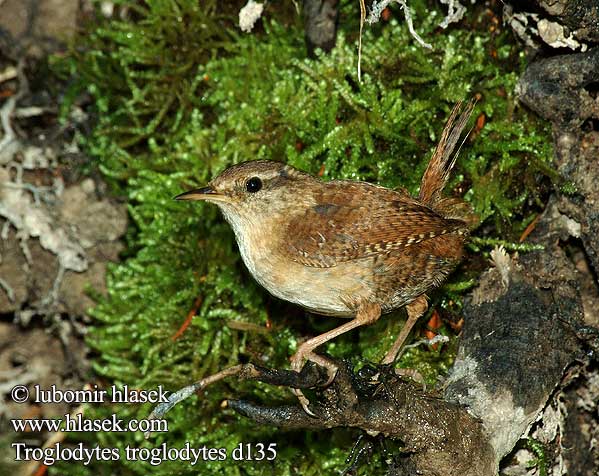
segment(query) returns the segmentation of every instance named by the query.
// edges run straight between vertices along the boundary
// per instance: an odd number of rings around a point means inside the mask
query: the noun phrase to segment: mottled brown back
[[[463,221],[445,218],[435,211],[419,203],[408,195],[361,182],[336,181],[328,183],[316,197],[316,205],[310,208],[303,214],[289,221],[286,234],[289,238],[283,245],[284,251],[288,257],[307,266],[322,268],[332,267],[342,262],[364,258],[377,255],[412,254],[408,249],[432,238],[453,233],[462,234],[467,233],[467,226]]]

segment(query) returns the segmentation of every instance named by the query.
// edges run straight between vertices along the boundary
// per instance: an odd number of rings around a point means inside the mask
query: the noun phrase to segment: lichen
[[[471,14],[468,25],[435,31],[444,14],[420,1],[409,2],[420,34],[434,45],[430,52],[416,45],[400,15],[363,32],[362,82],[356,82],[358,2],[343,2],[337,45],[330,54],[307,59],[300,19],[275,5],[268,7],[255,34],[239,34],[233,21],[240,8],[193,0],[121,0],[118,5],[129,7],[129,18],[90,24],[65,57],[55,59],[55,70],[70,78],[73,86],[66,99],[71,101],[83,90],[92,95],[97,120],[92,133],[80,140],[114,190],[127,198],[132,219],[124,262],[110,268],[108,295],[95,307],[88,342],[97,354],[93,368],[104,381],[150,389],[160,385],[172,390],[244,359],[284,368],[302,335],[315,334],[338,324],[334,319],[308,316],[301,310],[270,298],[243,269],[231,231],[213,207],[172,201],[175,194],[205,182],[231,164],[250,159],[278,159],[323,177],[366,180],[390,187],[404,187],[414,193],[452,105],[475,95],[479,98],[472,137],[464,144],[448,191],[468,199],[481,220],[475,233],[482,239],[518,240],[524,224],[541,209],[547,184],[559,182],[548,166],[551,156],[549,131],[518,106],[512,92],[523,60],[508,34],[489,31],[487,13]],[[356,433],[340,430],[327,434],[304,432],[285,434],[256,425],[219,406],[224,397],[239,396],[271,404],[294,401],[289,391],[261,384],[228,381],[178,406],[168,415],[170,432],[145,443],[140,434],[106,433],[68,436],[107,446],[181,446],[187,441],[199,446],[234,448],[239,442],[277,442],[279,451],[275,463],[208,462],[194,468],[178,460],[156,467],[140,462],[95,463],[89,466],[59,465],[51,473],[65,475],[119,474],[189,475],[194,474],[338,474]],[[335,356],[377,360],[401,328],[402,310],[367,328],[349,333],[331,342],[326,349]],[[431,382],[450,365],[456,342],[433,350],[421,346],[406,353],[403,364],[419,368]],[[451,313],[459,313],[459,296],[472,285],[477,272],[464,267],[431,300]],[[87,407],[87,416],[99,418],[115,412],[122,418],[142,418],[150,413],[150,405]],[[176,340],[171,339],[198,298],[201,302],[189,328]]]

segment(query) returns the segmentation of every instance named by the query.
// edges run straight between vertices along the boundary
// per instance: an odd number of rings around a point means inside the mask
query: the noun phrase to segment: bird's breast
[[[278,247],[273,235],[281,235],[280,231],[254,227],[249,233],[245,226],[242,234],[236,232],[236,238],[240,252],[245,265],[256,281],[273,295],[281,299],[298,304],[318,314],[350,317],[354,315],[359,301],[370,293],[369,287],[364,281],[364,277],[353,273],[349,273],[341,267],[323,268],[308,267],[276,251]]]

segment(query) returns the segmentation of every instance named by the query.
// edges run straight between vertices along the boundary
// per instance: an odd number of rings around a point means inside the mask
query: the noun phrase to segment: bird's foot
[[[291,369],[299,373],[300,373],[305,364],[308,360],[313,362],[327,370],[328,378],[324,385],[325,387],[332,383],[338,370],[337,364],[323,356],[313,353],[311,349],[303,349],[301,345],[298,350],[291,358]],[[309,408],[310,402],[300,389],[292,388],[292,392],[297,396],[300,404],[306,413],[311,416],[317,416]]]

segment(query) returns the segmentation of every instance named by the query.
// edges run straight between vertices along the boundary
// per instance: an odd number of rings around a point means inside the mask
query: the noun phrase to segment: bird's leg
[[[408,318],[399,335],[395,342],[382,361],[382,364],[390,364],[394,362],[399,352],[399,351],[414,325],[417,321],[428,309],[428,304],[425,296],[421,295],[406,306]]]
[[[337,367],[334,363],[322,356],[312,353],[316,348],[330,340],[355,328],[365,325],[371,324],[377,321],[381,314],[381,307],[377,304],[367,302],[359,305],[355,318],[350,321],[345,323],[340,326],[318,336],[312,338],[302,343],[291,359],[291,368],[299,373],[303,367],[306,360],[310,360],[327,369],[329,377],[327,385],[331,383],[335,376],[337,371]],[[299,389],[292,389],[293,393],[297,396],[306,413],[313,415],[313,413],[308,409],[309,401]]]
[[[327,368],[331,368],[331,362],[321,356],[313,354],[313,350],[332,339],[353,329],[361,326],[371,324],[377,321],[381,314],[381,309],[380,305],[371,303],[365,303],[359,306],[355,318],[329,331],[303,342],[295,353],[291,358],[291,368],[298,372],[302,369],[306,360],[310,360]],[[333,366],[333,374],[330,380],[331,382],[337,369]]]

